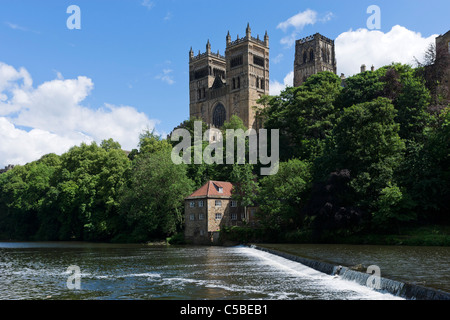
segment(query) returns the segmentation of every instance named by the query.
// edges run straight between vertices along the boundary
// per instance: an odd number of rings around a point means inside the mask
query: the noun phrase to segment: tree
[[[303,219],[301,212],[301,208],[305,203],[310,189],[311,179],[310,165],[298,159],[293,159],[286,162],[281,162],[279,172],[275,175],[267,176],[260,180],[260,189],[258,200],[262,213],[262,220],[267,228],[279,231],[289,229],[294,229],[301,226]]]
[[[371,102],[358,104],[344,110],[333,132],[335,150],[331,154],[329,164],[333,165],[328,172],[337,170],[348,169],[352,177],[350,185],[355,193],[355,204],[369,211],[376,210],[376,202],[381,192],[394,178],[394,173],[401,163],[405,146],[399,135],[399,125],[395,121],[396,111],[390,100],[386,98],[378,98]]]
[[[247,207],[254,205],[257,196],[258,190],[257,176],[253,172],[253,165],[249,164],[234,164],[232,167],[232,171],[230,177],[230,179],[233,184],[233,191],[232,189],[233,198],[239,202],[240,206],[244,207],[244,213],[247,218]]]
[[[265,129],[280,129],[280,156],[283,161],[297,157],[307,161],[311,161],[316,157],[322,154],[325,140],[332,130],[339,111],[335,106],[335,101],[339,94],[341,89],[340,85],[341,81],[339,77],[330,72],[322,72],[308,78],[308,80],[301,86],[297,88],[288,88],[278,96],[268,99],[264,97],[264,102],[269,106],[260,112],[265,121]]]
[[[120,212],[127,224],[128,234],[122,236],[134,242],[141,242],[153,239],[161,239],[173,234],[182,228],[184,208],[184,198],[193,192],[193,182],[187,177],[186,164],[176,165],[171,161],[170,151],[165,150],[161,150],[155,153],[147,153],[140,155],[137,159],[129,176],[127,183],[121,188],[120,205]]]

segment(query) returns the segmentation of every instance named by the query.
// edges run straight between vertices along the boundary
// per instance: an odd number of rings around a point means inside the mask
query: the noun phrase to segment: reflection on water
[[[187,299],[284,299],[396,299],[393,295],[376,292],[369,288],[321,273],[297,263],[255,249],[244,247],[223,248],[219,247],[154,247],[134,245],[98,245],[79,243],[0,243],[0,299],[125,299],[129,300],[146,299],[182,300]],[[81,290],[68,290],[67,285],[68,276],[67,268],[73,265],[79,266],[81,271]]]

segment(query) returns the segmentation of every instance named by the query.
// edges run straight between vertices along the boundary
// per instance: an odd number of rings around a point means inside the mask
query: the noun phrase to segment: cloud
[[[281,62],[284,56],[281,52],[280,55],[279,53],[276,57],[272,58],[272,62],[275,64],[277,64]]]
[[[164,21],[168,21],[172,19],[173,18],[173,14],[170,12],[169,11],[163,19]]]
[[[176,82],[173,80],[173,76],[170,74],[174,71],[171,69],[163,69],[163,73],[156,76],[155,78],[160,80],[170,85],[172,85]]]
[[[40,33],[39,31],[32,30],[25,27],[21,26],[20,25],[9,22],[4,22],[10,29],[23,31],[26,32],[32,32],[37,34],[41,34]]]
[[[151,10],[155,5],[155,3],[153,1],[149,0],[143,0],[141,3],[141,5],[145,7],[149,10]]]
[[[373,65],[377,68],[396,62],[407,64],[414,64],[414,57],[421,60],[425,51],[429,44],[435,42],[435,38],[439,35],[432,35],[426,38],[419,33],[409,30],[403,26],[396,25],[388,32],[384,33],[378,30],[359,29],[355,31],[350,30],[339,35],[335,40],[338,74],[343,73],[348,76],[358,73],[362,64],[366,65],[368,69]]]
[[[269,92],[270,90],[270,95],[278,95],[287,87],[291,87],[293,86],[294,72],[292,71],[287,74],[283,80],[283,84],[275,80],[274,81],[270,81],[270,86]]]
[[[329,12],[322,17],[318,17],[318,13],[315,11],[308,8],[306,11],[300,12],[277,25],[277,29],[281,29],[285,33],[290,29],[294,30],[287,36],[283,37],[280,41],[280,43],[290,48],[295,42],[299,34],[305,26],[309,25],[313,25],[319,22],[327,22],[332,18],[333,14]]]
[[[45,82],[37,87],[33,87],[31,75],[23,68],[17,70],[13,67],[0,62],[0,167],[10,164],[22,164],[39,159],[42,155],[52,152],[60,154],[66,151],[73,145],[78,145],[82,142],[89,143],[93,141],[101,142],[102,140],[112,138],[120,143],[124,149],[130,150],[137,147],[140,133],[147,128],[154,129],[158,121],[150,119],[143,113],[130,106],[117,106],[106,103],[97,109],[93,109],[83,106],[83,102],[92,92],[94,85],[91,79],[81,76],[75,79],[63,79],[61,74],[57,73],[57,79]]]

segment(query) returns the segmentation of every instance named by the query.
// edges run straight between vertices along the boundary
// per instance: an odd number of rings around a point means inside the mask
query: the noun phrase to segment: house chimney
[[[361,66],[361,73],[365,72],[366,70],[366,65],[364,64],[362,65]]]

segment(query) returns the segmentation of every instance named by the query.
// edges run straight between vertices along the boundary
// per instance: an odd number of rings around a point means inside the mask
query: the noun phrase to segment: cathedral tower
[[[294,87],[298,87],[310,76],[322,71],[329,71],[336,74],[337,70],[337,65],[335,55],[335,48],[334,41],[323,36],[318,33],[313,35],[296,41],[294,69]]]
[[[263,40],[253,37],[249,24],[246,29],[245,37],[241,38],[237,37],[233,42],[228,31],[226,38],[226,45],[225,56],[211,52],[211,46],[208,40],[206,51],[195,56],[191,48],[189,55],[190,83],[190,117],[200,118],[209,125],[219,128],[234,115],[239,116],[246,127],[257,129],[260,125],[256,121],[253,107],[257,105],[256,101],[263,95],[269,95],[269,38],[266,32]]]

